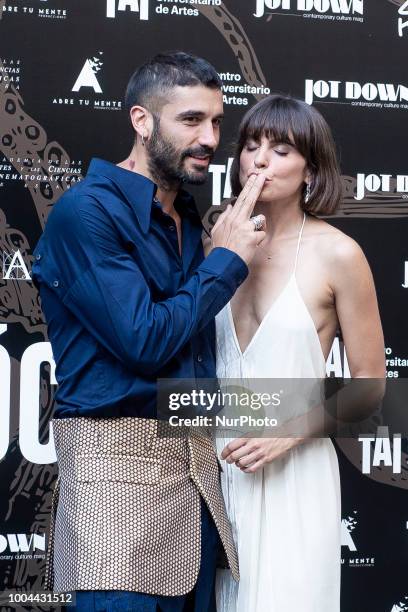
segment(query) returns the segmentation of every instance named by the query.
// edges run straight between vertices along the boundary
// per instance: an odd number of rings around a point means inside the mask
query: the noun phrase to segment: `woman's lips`
[[[269,182],[273,180],[273,179],[265,175],[262,176],[265,176],[265,182]],[[250,176],[262,174],[263,173],[253,172],[249,174],[248,177],[249,178]]]

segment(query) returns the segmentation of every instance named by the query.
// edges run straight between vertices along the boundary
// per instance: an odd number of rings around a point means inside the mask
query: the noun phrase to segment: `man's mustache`
[[[184,150],[182,156],[182,160],[187,157],[206,158],[212,159],[216,151],[212,148],[207,146],[198,146],[200,147],[191,148]]]

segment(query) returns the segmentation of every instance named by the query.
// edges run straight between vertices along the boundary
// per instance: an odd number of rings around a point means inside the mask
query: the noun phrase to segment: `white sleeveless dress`
[[[330,439],[313,439],[289,451],[285,456],[270,463],[253,474],[245,474],[238,468],[221,460],[222,468],[221,481],[227,509],[238,551],[241,578],[238,585],[232,578],[229,570],[218,570],[217,575],[217,612],[340,612],[341,506],[339,472],[336,452]],[[270,308],[244,352],[240,350],[229,303],[216,317],[217,341],[217,378],[309,378],[321,379],[325,377],[325,361],[316,328],[299,290],[296,279],[297,260],[305,221],[305,216],[299,235],[293,272],[284,288]],[[231,438],[217,438],[217,447],[219,454]]]

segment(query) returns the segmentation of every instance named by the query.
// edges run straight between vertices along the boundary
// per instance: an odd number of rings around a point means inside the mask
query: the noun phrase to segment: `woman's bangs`
[[[295,144],[296,148],[298,145],[298,141],[302,141],[302,126],[296,124],[299,123],[288,108],[280,108],[276,105],[269,105],[261,106],[248,118],[248,122],[243,131],[246,135],[246,139],[252,139],[257,143],[265,136],[270,142],[279,143]]]

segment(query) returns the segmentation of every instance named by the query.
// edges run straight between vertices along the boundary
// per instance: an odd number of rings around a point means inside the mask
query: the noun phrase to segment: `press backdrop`
[[[0,364],[0,588],[25,587],[34,591],[41,587],[52,486],[56,476],[55,452],[48,422],[53,410],[54,368],[38,295],[30,279],[32,253],[54,203],[63,192],[82,178],[93,155],[117,162],[128,154],[132,137],[122,103],[124,88],[134,68],[158,51],[184,49],[207,58],[222,75],[226,116],[221,145],[214,160],[208,184],[194,191],[206,224],[212,224],[220,210],[220,201],[230,193],[228,175],[233,141],[242,113],[268,92],[286,92],[316,105],[332,127],[340,155],[344,186],[343,205],[331,222],[356,239],[364,249],[375,277],[385,334],[389,377],[406,377],[408,344],[407,301],[408,271],[407,223],[408,171],[406,151],[408,135],[408,0],[0,0]],[[407,455],[403,451],[401,472],[383,462],[364,476],[361,469],[362,447],[357,441],[338,446],[342,483],[343,527],[342,612],[393,612],[408,610],[406,567],[408,559]],[[329,375],[348,375],[340,345],[335,341],[328,362]]]

